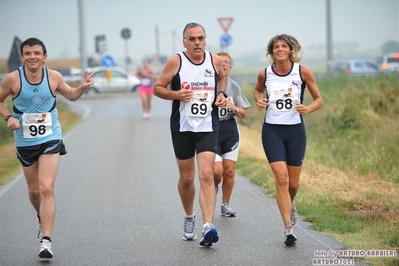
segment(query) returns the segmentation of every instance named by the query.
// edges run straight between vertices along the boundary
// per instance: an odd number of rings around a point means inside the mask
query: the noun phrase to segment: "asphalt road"
[[[199,245],[202,222],[202,217],[198,201],[198,181],[196,207],[198,240],[188,242],[182,240],[183,211],[177,189],[178,171],[172,147],[169,126],[170,102],[154,98],[152,118],[145,120],[141,117],[141,103],[136,94],[130,93],[117,96],[84,97],[70,106],[85,118],[75,129],[63,137],[68,153],[62,157],[55,187],[57,211],[52,237],[54,258],[50,260],[38,259],[39,243],[36,237],[36,215],[28,199],[26,182],[20,172],[10,184],[0,187],[0,266],[17,265],[249,265],[324,265],[328,262],[333,265],[364,265],[360,262],[347,260],[339,261],[330,254],[346,248],[329,236],[315,231],[310,223],[304,221],[300,216],[294,230],[299,242],[293,247],[286,247],[283,243],[283,227],[275,199],[270,197],[259,187],[251,183],[248,178],[237,175],[231,203],[237,211],[237,217],[229,218],[220,216],[221,193],[218,194],[214,223],[220,234],[220,241],[211,247],[203,247]]]

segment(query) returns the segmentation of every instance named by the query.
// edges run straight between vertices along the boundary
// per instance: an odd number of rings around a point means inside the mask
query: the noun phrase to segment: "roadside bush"
[[[3,120],[4,121],[0,122],[0,146],[7,144],[13,141],[13,132],[7,128],[7,123]],[[7,99],[5,102],[6,106],[7,106],[8,110],[12,110],[12,101]]]

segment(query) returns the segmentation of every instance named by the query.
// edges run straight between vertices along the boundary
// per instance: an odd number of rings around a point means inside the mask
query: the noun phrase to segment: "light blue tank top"
[[[62,140],[62,132],[60,123],[58,117],[58,112],[56,106],[56,97],[52,92],[49,84],[47,68],[43,66],[42,71],[42,80],[37,84],[30,83],[26,78],[23,65],[18,69],[20,78],[21,86],[19,94],[13,99],[13,116],[19,120],[21,127],[14,131],[14,136],[16,147],[23,147],[37,145],[53,140]],[[28,116],[35,114],[40,115],[38,114],[51,113],[51,126],[47,128],[37,123],[31,126],[25,127],[25,134],[24,136],[23,115]],[[48,133],[51,127],[52,134],[45,134],[46,129]],[[45,120],[49,120],[48,116]]]

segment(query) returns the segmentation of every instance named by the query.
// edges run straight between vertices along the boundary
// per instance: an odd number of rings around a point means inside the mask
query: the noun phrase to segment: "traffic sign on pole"
[[[129,39],[131,37],[131,33],[130,29],[126,28],[124,28],[123,30],[122,28],[121,34],[123,39]]]
[[[224,34],[221,36],[220,43],[221,41],[221,46],[223,47],[227,47],[231,45],[232,41],[232,36],[228,34]]]
[[[121,35],[122,37],[125,41],[125,58],[126,56],[125,63],[125,70],[128,71],[128,65],[130,62],[130,60],[128,56],[128,48],[127,41],[132,35],[132,34],[129,28],[123,28],[121,32]]]
[[[106,52],[107,50],[106,36],[104,35],[98,35],[96,36],[95,37],[95,51],[98,53],[102,54]]]
[[[17,68],[23,64],[21,57],[20,50],[21,40],[16,36],[15,35],[11,50],[10,55],[8,60],[8,64],[9,72],[19,69]]]
[[[107,67],[116,66],[116,64],[113,57],[110,55],[106,55],[102,57],[101,61],[102,65]]]
[[[234,20],[234,18],[232,17],[220,17],[222,18],[218,18],[218,21],[220,25],[221,26],[223,31],[227,34]]]

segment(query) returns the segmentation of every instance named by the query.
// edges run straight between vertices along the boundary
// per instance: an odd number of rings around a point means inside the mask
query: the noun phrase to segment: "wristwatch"
[[[7,122],[10,117],[12,117],[12,115],[6,115],[4,118],[6,122]]]

